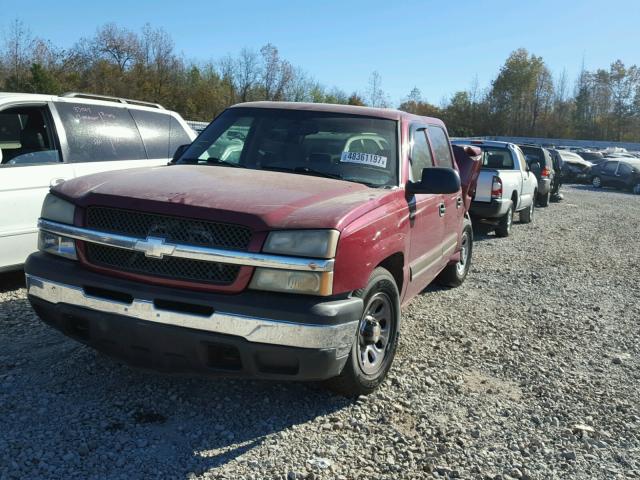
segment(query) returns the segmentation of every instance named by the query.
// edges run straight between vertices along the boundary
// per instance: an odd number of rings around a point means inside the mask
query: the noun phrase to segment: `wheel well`
[[[518,204],[518,196],[516,191],[515,190],[512,194],[511,199],[513,203],[513,211],[516,211]]]
[[[399,292],[402,292],[403,282],[403,278],[404,256],[400,251],[384,259],[378,266],[384,268],[390,272],[394,278]]]

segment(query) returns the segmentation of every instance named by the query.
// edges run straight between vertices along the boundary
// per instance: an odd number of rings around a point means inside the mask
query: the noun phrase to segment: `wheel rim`
[[[601,179],[598,177],[594,177],[592,181],[593,186],[597,188],[599,188],[601,185]]]
[[[463,235],[461,244],[460,259],[456,265],[456,268],[458,275],[462,276],[467,268],[469,254],[470,252],[469,247],[469,243],[468,234],[465,232]]]
[[[530,207],[530,219],[533,219],[534,215],[535,207],[535,202],[532,202],[531,206]]]
[[[394,308],[390,298],[385,292],[378,292],[370,298],[359,326],[357,347],[358,361],[360,367],[365,374],[369,375],[373,375],[379,372],[384,366],[384,361],[387,356],[394,325]]]
[[[507,224],[506,226],[507,228],[508,233],[511,229],[513,218],[513,212],[510,208],[507,214]]]

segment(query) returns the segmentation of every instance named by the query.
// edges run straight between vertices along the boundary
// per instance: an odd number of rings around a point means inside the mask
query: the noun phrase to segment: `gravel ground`
[[[466,284],[455,290],[429,289],[405,310],[402,342],[390,378],[376,394],[352,402],[311,385],[174,377],[133,370],[101,356],[45,326],[31,313],[19,275],[0,277],[0,478],[285,478],[374,478],[583,479],[640,478],[640,291],[637,286],[640,270],[640,197],[612,191],[593,191],[586,187],[566,187],[565,201],[538,212],[533,225],[515,225],[511,238],[498,240],[492,233],[478,233],[472,270]]]

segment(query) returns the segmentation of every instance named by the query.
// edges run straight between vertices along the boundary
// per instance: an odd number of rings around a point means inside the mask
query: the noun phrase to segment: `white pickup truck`
[[[470,140],[456,140],[451,143],[459,145],[471,145],[482,149],[482,165],[477,184],[475,195],[470,208],[470,215],[478,219],[489,220],[496,225],[495,231],[497,236],[506,237],[510,234],[514,213],[519,211],[521,223],[530,223],[533,219],[538,186],[536,177],[529,169],[525,156],[519,147],[510,143],[494,141]]]
[[[167,164],[178,146],[191,143],[196,134],[177,113],[167,110],[156,104],[112,97],[75,93],[59,96],[0,92],[0,271],[20,269],[29,254],[37,249],[37,222],[45,196],[52,186],[69,179],[93,173],[129,168]]]

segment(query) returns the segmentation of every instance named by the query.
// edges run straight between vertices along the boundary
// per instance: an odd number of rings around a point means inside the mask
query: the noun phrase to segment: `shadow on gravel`
[[[25,286],[24,272],[21,270],[17,271],[0,273],[0,293],[6,292],[12,290],[16,290]]]
[[[194,473],[199,475],[233,461],[249,450],[277,436],[280,441],[290,434],[287,429],[348,407],[352,401],[328,392],[315,385],[159,374],[135,369],[122,365],[67,338],[44,324],[31,313],[26,299],[11,299],[0,303],[0,417],[4,426],[0,429],[0,445],[19,445],[6,454],[20,466],[19,476],[31,478],[51,475],[42,465],[56,465],[55,476],[65,478],[81,472],[109,478],[125,471],[123,467],[136,465],[136,477],[185,478]],[[21,458],[29,452],[47,452],[47,459]]]

